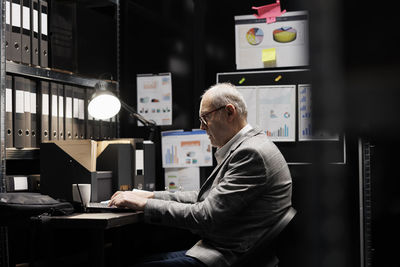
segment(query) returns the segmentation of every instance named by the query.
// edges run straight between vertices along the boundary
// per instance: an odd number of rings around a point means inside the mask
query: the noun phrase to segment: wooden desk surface
[[[118,213],[75,213],[71,215],[67,216],[52,216],[48,222],[52,226],[56,228],[79,228],[102,229],[108,229],[136,223],[143,221],[143,212],[122,212]]]

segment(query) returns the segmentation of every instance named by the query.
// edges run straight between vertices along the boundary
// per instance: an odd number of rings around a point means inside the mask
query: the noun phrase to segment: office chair
[[[278,235],[283,231],[293,218],[297,212],[294,208],[290,207],[285,213],[271,229],[258,240],[254,246],[239,259],[232,267],[244,267],[242,266],[251,267],[277,267],[279,262],[279,261],[276,255],[275,247]]]

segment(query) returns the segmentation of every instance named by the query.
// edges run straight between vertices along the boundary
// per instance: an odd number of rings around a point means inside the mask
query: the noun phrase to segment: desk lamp
[[[135,111],[135,109],[125,103],[115,96],[111,91],[107,89],[107,83],[104,81],[100,81],[95,84],[95,91],[92,96],[89,103],[88,107],[88,111],[91,116],[97,119],[103,120],[108,119],[116,115],[120,111],[121,107],[127,111],[131,117],[135,118],[139,121],[146,127],[150,128],[150,135],[149,139],[153,141],[154,133],[157,124],[153,121],[149,121]]]

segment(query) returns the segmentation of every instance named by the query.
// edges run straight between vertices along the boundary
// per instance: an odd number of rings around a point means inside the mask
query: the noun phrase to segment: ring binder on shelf
[[[13,147],[13,99],[12,80],[12,76],[10,75],[6,75],[6,120],[5,118],[6,130],[5,137],[6,143],[6,147],[9,148]]]
[[[5,9],[6,13],[6,23],[5,25],[6,29],[5,33],[5,37],[6,43],[5,41],[6,53],[6,58],[7,60],[11,60],[12,47],[11,42],[11,2],[10,0],[6,0],[6,5]]]
[[[79,132],[78,132],[80,140],[81,139],[85,139],[85,116],[86,112],[85,103],[85,90],[82,88],[78,88],[79,92],[78,90],[79,96],[78,94],[79,99],[78,102],[79,106],[78,111],[79,112],[78,116]]]
[[[65,91],[65,139],[68,140],[73,139],[73,102],[72,98],[73,94],[73,88],[69,85],[65,85],[64,89]]]
[[[48,67],[48,15],[47,17],[48,11],[48,5],[47,1],[43,0],[39,0],[40,18],[39,36],[40,42],[40,51],[39,58],[40,66],[43,67]]]
[[[44,81],[40,81],[40,85],[41,99],[40,97],[41,103],[40,102],[41,109],[41,142],[50,140],[49,139],[49,82]]]
[[[14,146],[17,148],[23,148],[25,147],[24,140],[25,142],[24,135],[25,125],[24,102],[24,78],[16,76],[15,75],[14,80],[13,92],[15,101],[14,104],[15,108],[14,113]]]
[[[58,140],[58,84],[54,83],[55,82],[50,82],[50,132],[50,140]]]
[[[72,125],[73,133],[73,139],[79,139],[80,132],[79,129],[79,99],[78,88],[76,87],[72,87],[73,89],[72,95],[73,95],[72,101],[73,103],[73,126]]]
[[[31,11],[31,22],[32,20],[31,26],[32,30],[31,31],[31,63],[34,65],[38,66],[39,64],[39,17],[38,13],[39,11],[39,7],[38,0],[32,0]]]
[[[30,94],[31,122],[31,147],[36,148],[38,147],[38,137],[37,116],[37,90],[36,81],[30,79],[29,82]]]
[[[22,10],[22,28],[21,26],[22,32],[22,41],[21,51],[22,59],[22,63],[30,64],[31,62],[31,20],[30,16],[31,12],[31,0],[21,0],[23,1]]]
[[[58,84],[58,126],[59,140],[64,140],[65,138],[65,133],[64,128],[65,130],[64,123],[65,112],[64,103],[64,88],[63,84]]]
[[[23,104],[24,102],[24,114],[25,120],[24,118],[25,123],[24,134],[24,147],[31,147],[31,98],[30,93],[31,95],[30,88],[30,83],[29,79],[25,78],[23,78],[24,99]]]
[[[12,0],[11,7],[11,17],[12,27],[11,36],[11,48],[12,46],[11,52],[12,50],[10,59],[13,61],[17,62],[21,62],[21,4],[20,0]]]

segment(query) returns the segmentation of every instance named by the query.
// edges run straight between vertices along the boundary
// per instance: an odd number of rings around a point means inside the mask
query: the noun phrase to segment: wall
[[[172,72],[173,96],[174,103],[173,112],[174,125],[170,127],[159,127],[159,131],[171,129],[189,129],[199,127],[198,112],[200,97],[203,90],[216,82],[216,73],[235,71],[234,24],[233,16],[238,15],[253,14],[251,7],[269,4],[265,1],[233,1],[190,0],[138,1],[121,1],[121,26],[121,79],[120,94],[131,106],[136,106],[136,73]],[[348,164],[344,165],[325,164],[323,155],[330,154],[321,148],[313,151],[313,165],[290,166],[293,178],[293,205],[298,211],[295,222],[284,236],[285,247],[280,252],[283,266],[357,266],[359,262],[358,239],[358,186],[357,163],[356,137],[348,139]],[[146,137],[149,132],[140,128],[125,114],[121,112],[121,137]],[[282,1],[282,7],[288,11],[305,10],[307,6],[305,1]],[[163,171],[160,166],[157,170],[158,189],[163,189]],[[201,173],[203,181],[212,168],[202,168]],[[157,162],[161,162],[159,147]]]

